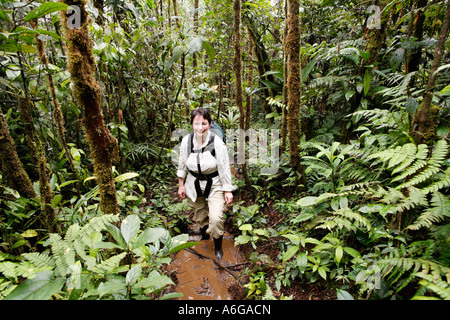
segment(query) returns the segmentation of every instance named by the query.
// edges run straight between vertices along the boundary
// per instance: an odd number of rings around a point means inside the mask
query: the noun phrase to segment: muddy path
[[[179,298],[181,300],[231,300],[235,299],[236,293],[234,292],[235,288],[239,286],[238,281],[238,272],[228,269],[220,268],[216,262],[217,259],[214,254],[214,244],[212,239],[206,240],[201,240],[201,235],[191,235],[189,240],[201,243],[191,248],[180,251],[175,254],[169,267],[169,270],[175,278],[176,285],[174,289],[177,292],[183,293],[183,297]],[[242,263],[245,261],[245,257],[234,245],[234,237],[225,231],[222,247],[224,252],[222,265],[226,267]]]

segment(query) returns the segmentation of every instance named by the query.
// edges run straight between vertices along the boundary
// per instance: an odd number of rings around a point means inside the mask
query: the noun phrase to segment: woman
[[[225,145],[221,138],[210,130],[212,119],[205,108],[200,108],[192,111],[191,117],[192,133],[184,137],[181,143],[179,161],[177,174],[179,182],[178,195],[183,199],[187,196],[189,205],[194,211],[194,218],[200,227],[200,232],[203,240],[209,239],[209,235],[213,236],[215,256],[221,261],[223,256],[222,243],[224,228],[223,208],[225,204],[230,204],[233,198],[232,192],[234,188],[231,183],[231,176],[228,153]]]

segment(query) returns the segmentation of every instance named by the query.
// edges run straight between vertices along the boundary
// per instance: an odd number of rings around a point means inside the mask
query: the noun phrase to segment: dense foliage
[[[295,69],[288,70],[287,39],[288,9],[295,1],[235,1],[241,8],[240,30],[242,105],[236,103],[233,1],[123,0],[61,2],[5,0],[0,2],[0,221],[0,299],[170,299],[180,296],[170,289],[173,282],[165,271],[173,253],[195,245],[186,233],[191,222],[186,201],[180,202],[176,196],[176,165],[171,158],[180,140],[171,137],[179,129],[189,129],[189,111],[199,105],[208,107],[223,129],[280,130],[280,139],[267,138],[269,152],[280,146],[278,171],[267,174],[262,169],[272,164],[260,159],[249,159],[246,166],[232,158],[236,199],[226,213],[236,244],[248,251],[250,264],[241,273],[248,299],[294,299],[293,284],[316,285],[339,299],[450,299],[450,160],[449,156],[450,64],[448,33],[448,1],[375,1],[371,12],[368,2],[337,0],[307,0],[300,2],[300,35],[300,57],[299,119],[292,120],[285,82]],[[95,79],[112,162],[110,169],[118,211],[102,205],[104,194],[91,159],[97,149],[84,124],[89,109],[80,106],[80,89],[74,90],[73,50],[60,15],[65,12],[76,30],[78,7],[85,8],[91,19],[87,25],[95,67]],[[298,121],[299,137],[295,166],[289,142],[295,139],[288,121]],[[227,148],[236,148],[237,142],[228,137]]]

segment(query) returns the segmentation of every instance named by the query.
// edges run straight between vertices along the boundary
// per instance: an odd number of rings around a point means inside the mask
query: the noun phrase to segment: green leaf
[[[177,292],[172,292],[167,294],[166,294],[160,298],[158,299],[161,300],[173,299],[177,298],[185,296],[184,295],[183,293]]]
[[[353,98],[353,96],[356,92],[354,90],[350,90],[345,92],[345,97],[348,102],[352,96]]]
[[[4,42],[0,44],[0,51],[13,52],[13,53],[17,52],[30,53],[35,53],[36,50],[34,46],[23,44],[21,44],[11,40],[12,39],[8,39],[3,41]]]
[[[323,266],[319,266],[317,270],[320,276],[325,280],[327,279],[327,276],[325,268]]]
[[[143,231],[138,237],[133,245],[133,249],[135,249],[147,244],[148,243],[153,243],[157,242],[160,238],[166,235],[168,235],[168,231],[166,229],[157,227],[158,228],[149,228]]]
[[[125,283],[123,280],[119,279],[112,279],[112,280],[105,282],[101,283],[98,287],[98,295],[101,297],[108,295],[116,294],[122,290],[124,294],[125,288]]]
[[[371,75],[370,70],[366,70],[365,72],[364,79],[364,96],[367,96],[368,93],[370,88],[371,80]]]
[[[304,252],[300,252],[297,257],[296,259],[297,265],[301,271],[302,271],[306,270],[307,266],[308,259],[307,258],[307,254]]]
[[[68,6],[68,5],[63,3],[57,2],[47,2],[42,4],[38,7],[27,14],[24,20],[26,22],[43,16],[47,14],[63,10],[67,10]]]
[[[245,225],[241,225],[239,228],[239,230],[244,231],[251,231],[253,228],[251,224],[243,224]]]
[[[9,22],[10,20],[10,19],[6,13],[1,8],[0,10],[0,19],[4,20]]]
[[[27,230],[21,234],[22,237],[27,238],[36,237],[38,234],[35,230],[29,229]]]
[[[444,96],[449,96],[450,94],[450,85],[447,86],[440,91],[440,94]]]
[[[299,200],[297,203],[299,206],[303,206],[305,207],[310,206],[316,204],[318,197],[311,196],[309,197],[305,197]]]
[[[55,207],[59,204],[62,199],[62,195],[60,194],[58,194],[54,196],[51,202],[52,206]]]
[[[132,284],[131,285],[137,282],[142,273],[142,269],[141,265],[135,265],[127,272],[126,277],[126,284],[128,285]]]
[[[207,41],[203,41],[202,45],[203,47],[206,51],[211,61],[214,59],[215,55],[215,50],[213,46],[208,42]]]
[[[312,58],[312,59],[304,69],[303,67],[301,71],[302,81],[304,82],[306,81],[311,71],[315,65],[318,60],[318,55]]]
[[[127,248],[127,244],[120,230],[115,226],[111,224],[106,226],[107,229],[116,241],[119,246],[123,249],[125,249]]]
[[[341,289],[337,289],[337,299],[340,300],[354,300],[353,296],[345,290]]]
[[[122,221],[121,228],[121,232],[124,239],[127,244],[130,244],[131,240],[135,238],[137,235],[140,228],[140,224],[141,222],[138,216],[136,215],[129,215]]]
[[[335,250],[335,258],[337,263],[340,263],[341,259],[342,261],[343,253],[343,247],[341,246],[337,246]]]
[[[245,235],[240,235],[235,238],[235,245],[245,244],[249,242],[251,238],[249,237],[251,236]]]
[[[134,178],[138,176],[139,176],[139,174],[134,172],[129,172],[118,176],[115,178],[115,182],[120,182]]]
[[[144,288],[151,292],[154,291],[161,289],[165,286],[171,284],[173,284],[172,280],[167,276],[163,275],[161,275],[156,271],[155,270],[150,273],[148,277],[140,281],[133,287],[138,288]]]
[[[166,64],[165,63],[164,72],[166,72],[167,73],[171,66],[178,61],[181,57],[183,53],[182,47],[178,46],[173,49],[173,53],[172,57],[168,60]]]
[[[28,279],[23,282],[10,293],[4,300],[46,300],[51,299],[52,295],[60,291],[65,282],[65,278],[60,278],[52,279],[53,271],[43,271],[36,273],[36,276],[32,279]]]
[[[283,263],[290,259],[291,258],[296,254],[299,249],[299,246],[292,246],[288,248],[288,249],[283,255],[282,259]]]

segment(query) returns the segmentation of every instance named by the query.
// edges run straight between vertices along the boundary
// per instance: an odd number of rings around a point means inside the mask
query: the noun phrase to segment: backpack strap
[[[193,138],[194,140],[194,134],[193,132],[189,135],[187,148],[188,150],[188,154],[187,156],[189,157],[191,153],[202,153],[209,150],[214,158],[216,155],[215,151],[214,142],[215,134],[212,132],[210,132],[210,137],[207,145],[201,149],[195,150],[194,149]]]
[[[194,133],[191,133],[188,142],[188,158],[192,152],[197,154],[197,173],[189,170],[189,173],[193,175],[195,178],[194,184],[198,198],[204,196],[206,199],[209,195],[214,177],[218,176],[218,170],[210,174],[203,174],[201,170],[200,161],[200,153],[202,153],[208,149],[215,158],[215,153],[214,142],[215,134],[211,132],[210,134],[210,138],[207,145],[201,149],[197,150],[193,150],[193,143]],[[207,182],[204,192],[203,193],[200,187],[200,180],[206,180]]]

